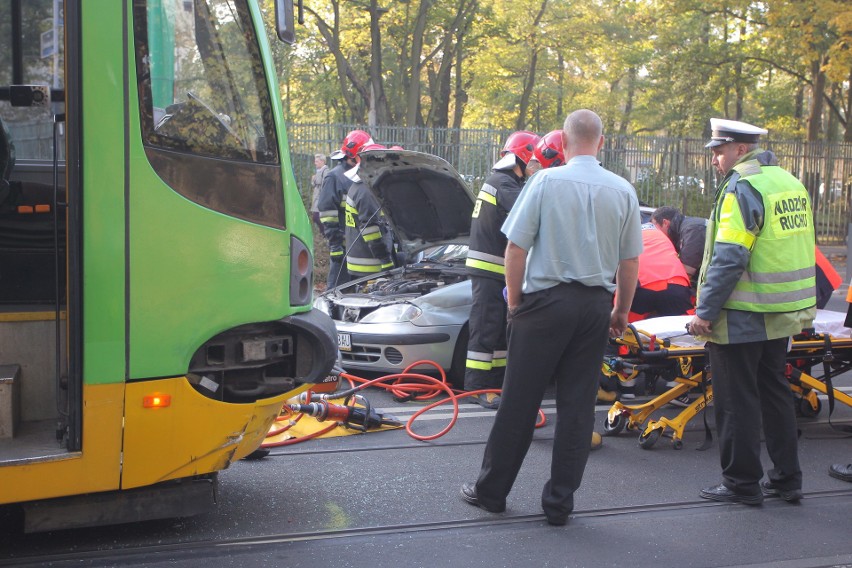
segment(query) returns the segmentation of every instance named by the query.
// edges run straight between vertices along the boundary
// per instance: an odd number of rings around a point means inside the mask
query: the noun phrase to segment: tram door
[[[0,0],[0,126],[0,323],[0,462],[42,458],[80,449],[80,374],[73,371],[72,354],[77,339],[69,326],[76,318],[74,299],[78,286],[69,291],[69,272],[72,280],[78,272],[68,261],[75,253],[77,227],[68,221],[73,217],[66,180],[68,129],[66,99],[64,32],[64,3],[60,0]]]

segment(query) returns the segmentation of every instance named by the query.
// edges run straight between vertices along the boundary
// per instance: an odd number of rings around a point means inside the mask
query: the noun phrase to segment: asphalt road
[[[720,482],[717,445],[704,452],[695,449],[705,439],[702,414],[688,425],[682,450],[675,450],[665,437],[649,450],[639,448],[635,432],[605,438],[603,448],[591,454],[583,484],[576,496],[576,510],[567,527],[547,526],[539,505],[540,491],[548,476],[554,405],[550,394],[542,407],[550,420],[537,433],[504,513],[494,516],[460,500],[459,485],[476,477],[494,412],[462,403],[459,421],[447,435],[432,442],[415,441],[402,429],[311,441],[276,450],[264,460],[238,462],[220,475],[219,506],[214,512],[194,518],[141,523],[133,525],[26,535],[14,532],[11,518],[0,519],[0,566],[279,566],[283,567],[348,566],[418,567],[423,566],[613,566],[664,567],[759,566],[787,567],[852,566],[852,485],[827,476],[828,464],[852,460],[852,439],[834,432],[827,423],[827,403],[817,418],[801,419],[800,455],[803,468],[805,498],[798,506],[768,498],[761,507],[713,503],[698,498],[698,490]],[[423,404],[394,402],[388,393],[372,389],[365,394],[378,410],[405,419]],[[418,434],[434,434],[448,423],[449,406],[429,412],[413,426]],[[834,423],[852,424],[852,408],[839,404],[831,418]],[[852,394],[852,372],[835,379],[835,385]],[[608,406],[599,406],[596,418],[600,432]],[[839,311],[846,308],[839,293],[829,306]],[[667,409],[669,417],[679,410]]]

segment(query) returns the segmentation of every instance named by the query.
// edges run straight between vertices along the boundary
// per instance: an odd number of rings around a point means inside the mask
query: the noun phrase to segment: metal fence
[[[703,217],[709,215],[717,179],[710,151],[704,148],[705,140],[647,136],[619,136],[607,138],[600,157],[603,165],[633,183],[641,200],[651,206],[673,205],[680,208],[685,214]],[[760,144],[777,155],[780,164],[803,182],[812,197],[818,244],[845,244],[852,211],[852,144],[766,140]],[[386,145],[398,144],[408,149],[439,155],[452,164],[475,192],[488,174],[509,131],[489,129],[450,129],[380,127],[369,130],[376,141]],[[327,153],[338,148],[341,140],[350,130],[364,126],[345,124],[289,124],[288,131],[294,173],[301,188],[307,188],[313,171],[313,154]]]
[[[717,178],[711,163],[711,153],[704,148],[705,140],[646,136],[607,137],[600,159],[605,167],[629,180],[636,187],[640,200],[652,206],[671,205],[679,207],[686,215],[705,216],[709,214]],[[846,243],[852,208],[852,144],[767,140],[762,141],[762,146],[775,152],[780,164],[803,182],[812,197],[818,244],[835,245]],[[481,129],[413,128],[386,126],[369,129],[375,141],[389,146],[397,143],[407,149],[430,153],[443,157],[455,167],[476,192],[497,158],[509,130]],[[304,197],[308,199],[310,177],[314,173],[313,156],[317,153],[328,154],[339,147],[340,142],[350,130],[365,127],[351,124],[293,124],[288,124],[288,137],[294,174]],[[9,125],[19,158],[51,159],[52,126],[43,122],[39,124],[14,123]]]

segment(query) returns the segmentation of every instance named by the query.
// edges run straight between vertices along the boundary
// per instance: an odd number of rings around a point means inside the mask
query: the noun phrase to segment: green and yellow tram
[[[338,353],[332,320],[311,308],[313,259],[310,224],[292,175],[271,54],[258,0],[0,0],[0,423],[0,505],[23,504],[27,529],[32,531],[187,515],[204,510],[214,502],[216,473],[257,449],[285,400],[306,389],[336,386],[329,374]],[[292,0],[278,0],[279,37],[292,32]]]

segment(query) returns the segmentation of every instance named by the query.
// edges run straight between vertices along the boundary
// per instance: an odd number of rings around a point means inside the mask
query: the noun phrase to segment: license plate
[[[338,346],[341,351],[351,351],[352,348],[351,343],[351,335],[348,333],[337,333],[338,341]]]

